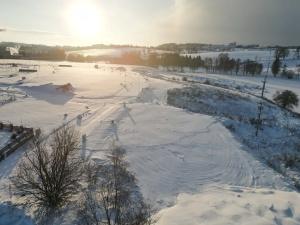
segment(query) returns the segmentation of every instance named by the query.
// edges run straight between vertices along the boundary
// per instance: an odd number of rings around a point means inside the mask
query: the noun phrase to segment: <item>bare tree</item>
[[[70,127],[64,127],[56,132],[55,131],[49,142],[43,141],[41,137],[35,137],[32,143],[32,149],[26,153],[22,161],[18,167],[15,176],[11,179],[16,191],[16,194],[25,197],[26,203],[36,205],[48,209],[56,209],[64,205],[71,196],[79,191],[79,183],[83,171],[82,169],[83,163],[78,154],[79,136],[75,129]]]
[[[125,152],[122,148],[114,147],[108,156],[108,162],[102,165],[94,166],[94,169],[88,170],[93,174],[89,175],[90,181],[88,188],[83,197],[80,213],[86,225],[98,225],[102,224],[113,225],[149,225],[154,223],[153,215],[153,211],[149,204],[146,204],[142,196],[138,191],[135,178],[128,170],[128,165],[124,158],[125,156]]]

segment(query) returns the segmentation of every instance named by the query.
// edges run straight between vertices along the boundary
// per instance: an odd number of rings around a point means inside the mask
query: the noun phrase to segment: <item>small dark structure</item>
[[[72,65],[68,64],[63,64],[59,65],[59,67],[72,67]]]
[[[19,148],[25,144],[34,137],[34,132],[33,128],[26,128],[22,126],[14,126],[11,124],[5,124],[0,122],[0,131],[3,130],[3,131],[12,132],[11,139],[9,143],[7,145],[0,149],[0,161],[4,160],[5,158],[14,152]]]
[[[29,73],[33,73],[39,71],[36,69],[22,68],[21,69],[20,67],[19,72]]]
[[[38,71],[38,67],[40,66],[36,65],[21,65],[21,69],[20,67],[19,72],[28,73],[33,73]]]

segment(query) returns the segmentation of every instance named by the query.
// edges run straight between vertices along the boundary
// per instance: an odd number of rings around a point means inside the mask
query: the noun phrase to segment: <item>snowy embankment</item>
[[[256,136],[258,109],[257,111],[258,103],[262,100],[249,95],[227,90],[222,88],[200,85],[196,86],[170,90],[168,92],[168,103],[174,106],[187,109],[194,112],[217,116],[232,133],[239,140],[248,147],[247,151],[258,158],[260,158],[266,162],[271,166],[280,172],[291,178],[299,189],[300,177],[300,168],[299,161],[300,157],[298,149],[300,140],[299,136],[300,132],[300,117],[284,110],[279,107],[266,101],[263,101],[263,108],[261,118],[263,122],[258,131],[258,136]]]
[[[142,192],[145,196],[161,207],[172,204],[179,193],[197,193],[204,184],[228,184],[244,186],[258,186],[283,189],[290,186],[281,176],[268,167],[265,163],[258,160],[248,152],[246,147],[239,143],[234,136],[225,128],[220,119],[186,111],[165,105],[165,94],[162,94],[162,88],[152,85],[152,87],[143,89],[137,99],[137,103],[133,102],[121,108],[109,117],[88,137],[87,143],[90,157],[96,159],[101,159],[106,149],[96,149],[98,145],[103,145],[103,139],[98,137],[104,137],[108,135],[118,140],[127,150],[127,154],[130,166],[137,176]],[[116,128],[108,121],[114,121],[118,124]]]
[[[225,188],[210,188],[196,195],[183,194],[179,195],[176,206],[162,210],[159,214],[160,219],[156,225],[201,225],[199,224],[208,225],[262,225],[295,225],[300,224],[300,197],[298,193],[294,192],[285,192],[266,189],[260,189],[233,187],[229,187]]]

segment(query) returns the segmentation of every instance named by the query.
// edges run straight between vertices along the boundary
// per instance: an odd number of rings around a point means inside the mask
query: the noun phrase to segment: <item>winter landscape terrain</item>
[[[34,128],[40,128],[46,136],[50,135],[53,129],[58,129],[66,124],[74,126],[86,137],[86,143],[81,144],[80,151],[83,158],[99,162],[103,160],[110,145],[115,142],[125,148],[130,170],[136,175],[141,193],[157,208],[158,225],[203,224],[209,225],[224,224],[269,224],[282,225],[300,224],[300,196],[297,192],[300,188],[300,163],[287,164],[288,157],[299,157],[300,131],[300,106],[296,107],[293,112],[284,110],[270,101],[277,91],[290,90],[300,95],[300,81],[268,76],[265,95],[267,99],[260,99],[263,76],[239,76],[216,74],[208,74],[202,71],[181,73],[139,66],[128,66],[99,63],[97,68],[91,63],[80,63],[20,60],[1,60],[0,63],[18,63],[20,68],[36,64],[39,70],[34,73],[22,73],[14,68],[2,68],[0,74],[0,117],[2,122]],[[9,181],[28,146],[24,146],[0,162],[0,225],[34,224],[31,213],[21,207],[17,208],[12,203],[18,203],[11,190]],[[257,138],[254,120],[257,116],[257,106],[263,100],[263,113],[264,123]],[[0,148],[10,141],[10,134],[0,131]],[[65,218],[57,220],[55,224],[73,224],[76,219],[66,214]],[[266,52],[251,57],[269,57]],[[240,51],[232,54],[249,58]],[[294,61],[287,65],[292,69],[298,62]],[[73,67],[60,67],[62,63]]]

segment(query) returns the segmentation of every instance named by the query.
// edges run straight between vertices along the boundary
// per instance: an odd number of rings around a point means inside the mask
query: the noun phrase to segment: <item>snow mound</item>
[[[75,89],[74,88],[71,83],[69,83],[62,85],[58,85],[56,88],[56,90],[63,91],[61,92],[68,93],[73,93]]]
[[[24,90],[26,93],[28,95],[39,100],[43,100],[53,104],[64,104],[74,97],[74,90],[73,86],[69,83],[62,85],[55,85],[52,83],[47,83],[49,84],[44,84],[36,86],[23,86],[19,87]]]
[[[0,205],[0,225],[34,225],[34,224],[30,217],[25,214],[25,212],[21,209],[15,207],[9,203],[3,203],[1,204]]]
[[[159,99],[156,96],[153,89],[149,87],[145,87],[147,88],[143,88],[139,94],[137,98],[137,102],[146,103],[159,103]]]
[[[268,225],[272,224],[277,225],[293,225],[300,224],[300,195],[295,192],[290,192],[276,191],[267,189],[233,188],[220,188],[213,190],[207,191],[194,195],[183,194],[179,195],[177,204],[173,207],[162,210],[159,214],[160,219],[156,225],[198,225],[202,224],[209,225],[221,225],[226,224],[235,225],[248,225],[252,224],[261,225]]]
[[[69,93],[73,93],[74,91],[74,90],[73,86],[69,83],[61,85],[55,85],[52,83],[47,83],[49,84],[44,84],[36,86],[22,86],[21,88],[25,90],[26,92],[30,94],[33,93],[38,93],[36,92],[47,94],[54,94]]]

